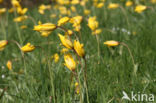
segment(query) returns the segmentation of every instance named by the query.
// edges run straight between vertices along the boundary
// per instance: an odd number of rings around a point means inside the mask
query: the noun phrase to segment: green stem
[[[128,17],[125,10],[121,5],[120,8],[124,15],[126,19],[128,27],[130,27],[130,23],[129,22]]]
[[[120,44],[126,47],[127,48],[129,53],[132,60],[133,65],[135,66],[135,62],[131,51],[127,44],[126,44],[122,42]]]
[[[80,78],[78,74],[78,72],[72,71],[72,72],[74,75],[79,85],[80,93],[80,103],[83,103],[82,94],[81,87],[81,83]]]
[[[98,56],[100,59],[100,46],[98,34],[96,34],[95,33],[97,42],[98,48]]]
[[[20,45],[17,41],[13,40],[9,40],[8,42],[10,42],[15,43],[18,47],[20,49],[23,61],[24,65],[24,72],[27,73],[26,68],[26,64],[24,56],[24,54],[21,50],[21,46]]]
[[[17,23],[16,24],[16,28],[17,32],[20,42],[20,44],[23,44],[21,35],[19,27]]]
[[[34,24],[35,26],[37,24],[33,17],[29,16],[28,17]]]
[[[84,57],[85,64],[85,68],[83,70],[84,74],[83,72],[84,76],[84,83],[86,90],[87,99],[87,103],[89,103],[89,97],[88,93],[87,80],[87,70],[86,59]]]
[[[6,34],[4,22],[3,21],[1,16],[0,18],[1,26],[4,36],[5,41],[7,38],[7,34]]]
[[[51,68],[50,64],[50,60],[48,60],[48,66],[50,77],[50,81],[52,89],[52,97],[54,101],[54,103],[56,103],[55,96],[55,92],[54,85],[53,80],[54,82],[53,78],[53,74],[50,68]]]
[[[54,103],[56,103],[55,96],[55,92],[54,85],[53,81],[54,83],[54,78],[53,80],[54,75],[51,68],[50,59],[48,57],[48,66],[50,77],[50,81],[52,89],[52,97],[54,101]],[[48,52],[50,49],[50,42],[49,37],[47,41],[48,41]],[[49,56],[49,51],[48,54]]]
[[[24,44],[23,43],[20,31],[19,27],[17,22],[14,24],[16,24],[16,28],[18,36],[20,43],[20,44]],[[14,13],[15,17],[17,17],[17,14],[15,10]]]
[[[87,86],[87,71],[86,60],[84,56],[83,58],[85,62],[85,66],[83,70],[83,65],[82,65],[80,57],[78,56],[75,50],[73,50],[77,56],[81,65],[82,70],[83,72],[84,82],[84,86],[86,90],[87,99],[87,103],[89,103],[88,89]]]

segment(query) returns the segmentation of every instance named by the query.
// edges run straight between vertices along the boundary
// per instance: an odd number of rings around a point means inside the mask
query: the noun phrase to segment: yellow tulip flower
[[[58,34],[59,37],[62,43],[66,48],[71,49],[73,48],[73,46],[72,42],[68,39],[66,39],[68,38],[60,34]]]
[[[71,10],[72,12],[76,12],[76,7],[75,6],[71,6]]]
[[[79,32],[81,28],[81,26],[79,25],[75,25],[77,26],[73,26],[75,31]]]
[[[68,14],[68,11],[66,7],[64,6],[59,6],[59,10],[62,15],[64,15]]]
[[[78,95],[80,92],[79,83],[77,81],[75,84],[75,91]]]
[[[80,57],[84,57],[85,53],[84,51],[83,44],[80,44],[80,42],[76,40],[74,40],[74,49],[76,52]]]
[[[39,25],[43,24],[42,23],[39,19],[38,24]]]
[[[58,26],[60,26],[68,22],[70,19],[69,17],[64,17],[58,20]]]
[[[119,42],[112,40],[104,42],[105,45],[110,46],[118,46],[119,44]]]
[[[8,41],[6,40],[1,40],[0,43],[0,51],[2,51],[8,43]]]
[[[38,10],[40,14],[44,14],[44,11],[48,9],[51,9],[51,5],[47,5],[41,4],[43,5],[40,5]]]
[[[71,54],[65,54],[64,57],[65,63],[64,64],[69,70],[74,71],[76,68],[76,63]]]
[[[6,12],[6,8],[0,8],[0,15]]]
[[[59,61],[59,57],[58,53],[56,53],[51,57],[53,58],[55,63],[57,63]]]
[[[77,81],[75,84],[75,87],[79,86],[79,83]]]
[[[17,9],[17,13],[21,15],[24,15],[28,10],[28,8],[21,9],[23,8],[19,7]]]
[[[103,31],[101,29],[97,29],[91,33],[94,35],[96,35],[101,33]]]
[[[110,3],[108,6],[109,9],[115,9],[119,7],[119,4],[115,3]]]
[[[79,25],[81,22],[83,18],[81,17],[83,16],[74,16],[76,17],[72,17],[70,20],[70,24],[71,23],[74,25]]]
[[[39,31],[52,31],[56,29],[58,27],[54,24],[50,23],[44,23],[46,24],[42,24],[34,26],[34,29],[32,30]]]
[[[14,8],[10,8],[8,11],[9,13],[13,13],[15,9]]]
[[[133,5],[133,2],[131,1],[127,1],[125,5],[128,7]]]
[[[12,62],[10,60],[6,62],[8,63],[6,64],[8,69],[11,70],[12,70]]]
[[[45,10],[46,9],[51,9],[51,5],[45,5],[43,4],[39,6],[39,9]]]
[[[26,53],[26,52],[30,52],[34,50],[35,48],[35,46],[34,46],[29,43],[28,43],[20,49],[22,50],[22,51]]]
[[[73,33],[73,31],[71,30],[69,30],[64,34],[67,35],[71,36]]]
[[[23,16],[21,16],[14,18],[14,22],[21,22],[27,19],[29,17],[25,15]]]
[[[48,37],[51,33],[51,31],[41,31],[41,36],[46,37]]]
[[[20,26],[21,29],[26,29],[28,27],[25,25]]]
[[[140,13],[147,9],[147,7],[143,5],[137,5],[135,9],[135,12]]]
[[[84,13],[85,15],[89,15],[90,14],[90,10],[86,9],[85,8]]]
[[[104,3],[100,3],[95,6],[98,8],[102,8],[104,5]]]
[[[79,32],[81,28],[81,25],[80,25],[82,21],[83,17],[82,19],[82,16],[74,16],[76,17],[72,17],[70,20],[70,23],[74,24],[71,26],[73,26],[75,31]]]
[[[98,28],[98,24],[100,24],[96,21],[96,17],[94,16],[95,17],[90,17],[88,20],[88,24],[89,28],[93,31],[97,29]]]
[[[75,5],[80,3],[80,0],[72,0],[71,3],[71,4]]]
[[[84,7],[85,7],[87,1],[88,3],[88,0],[80,0],[80,5]]]
[[[70,0],[56,0],[57,3],[61,5],[66,5],[70,4]]]
[[[21,7],[21,6],[18,0],[11,0],[11,5],[12,3],[13,7]]]
[[[64,54],[68,52],[70,50],[68,48],[64,48],[61,50],[61,54]]]

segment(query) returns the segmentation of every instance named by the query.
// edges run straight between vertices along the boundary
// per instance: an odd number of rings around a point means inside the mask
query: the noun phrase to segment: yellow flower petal
[[[0,51],[2,51],[8,43],[8,41],[6,40],[1,40],[0,43]]]
[[[64,64],[69,70],[74,71],[76,68],[76,63],[73,58],[72,55],[68,54],[65,54],[64,57],[65,63]]]
[[[6,67],[10,70],[12,70],[12,62],[9,60],[6,65],[8,66]]]
[[[72,42],[68,39],[66,39],[68,38],[60,34],[58,34],[59,37],[62,43],[66,48],[71,49],[73,48],[73,46]]]
[[[137,5],[135,9],[135,12],[140,13],[147,9],[147,7],[143,5]]]
[[[64,54],[68,52],[70,50],[67,48],[63,48],[61,51],[62,54]]]
[[[25,25],[20,26],[21,29],[26,29],[28,27]]]
[[[118,46],[119,44],[119,42],[112,40],[104,42],[105,45],[110,46]]]
[[[56,29],[58,27],[54,24],[50,23],[44,23],[46,24],[42,24],[34,26],[34,29],[32,30],[39,31],[52,31]]]
[[[133,5],[133,2],[131,1],[127,1],[125,5],[128,7]]]
[[[0,15],[6,12],[6,8],[0,8]]]
[[[65,17],[61,18],[58,22],[58,26],[60,26],[68,22],[70,19],[69,17]]]
[[[119,4],[115,3],[110,3],[108,6],[109,9],[115,9],[119,7]]]
[[[98,8],[102,8],[104,5],[104,3],[100,3],[95,6]]]
[[[84,57],[85,53],[83,48],[83,44],[80,44],[80,42],[76,40],[74,40],[74,49],[79,56]]]
[[[69,30],[64,34],[67,35],[71,36],[73,33],[73,31],[71,30]]]
[[[48,37],[51,33],[51,31],[41,31],[41,36],[46,37]]]
[[[59,61],[59,57],[58,53],[56,53],[51,57],[53,58],[55,63],[57,63]]]
[[[23,16],[21,16],[14,18],[14,22],[21,22],[27,19],[29,17],[25,15]]]
[[[26,52],[30,52],[34,50],[35,48],[35,46],[34,46],[29,43],[28,43],[20,49],[22,50],[22,51],[26,53]]]
[[[90,17],[88,20],[88,24],[89,28],[93,31],[97,29],[99,24],[96,20],[96,19],[95,15],[94,17]]]
[[[90,14],[90,10],[86,9],[85,8],[84,13],[85,15],[89,15]]]

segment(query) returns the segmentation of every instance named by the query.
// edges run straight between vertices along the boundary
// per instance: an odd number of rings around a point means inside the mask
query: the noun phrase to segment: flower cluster
[[[101,33],[103,31],[100,29],[98,29],[99,23],[100,22],[96,21],[96,17],[94,16],[95,17],[90,17],[88,20],[88,25],[91,30],[92,30],[92,34],[96,35]]]
[[[86,31],[89,30],[89,33],[92,33],[97,40],[98,64],[100,64],[101,54],[102,49],[100,48],[104,45],[107,45],[110,50],[114,49],[117,46],[124,46],[127,48],[135,66],[134,59],[130,50],[127,44],[114,40],[103,41],[103,38],[108,39],[101,35],[105,35],[105,31],[113,32],[116,30],[112,30],[108,27],[112,26],[114,29],[114,25],[107,26],[107,20],[111,17],[119,16],[114,14],[117,11],[121,11],[118,13],[123,13],[124,22],[128,24],[128,29],[130,29],[129,25],[130,21],[126,11],[130,14],[134,14],[139,15],[145,14],[147,10],[155,11],[152,7],[148,6],[141,2],[136,2],[133,0],[126,0],[128,1],[123,0],[115,2],[116,1],[112,2],[108,0],[92,0],[92,2],[89,0],[54,0],[54,4],[50,5],[51,4],[42,4],[37,7],[37,12],[39,16],[43,18],[43,20],[40,18],[31,17],[31,13],[28,13],[28,8],[22,6],[22,0],[11,0],[11,5],[12,5],[10,9],[4,8],[0,8],[0,20],[2,28],[0,33],[4,34],[4,38],[0,42],[0,52],[5,52],[5,48],[9,45],[14,43],[18,47],[20,52],[22,55],[22,59],[24,64],[23,69],[25,66],[25,57],[31,55],[31,52],[35,51],[35,52],[39,51],[40,54],[44,55],[43,58],[41,56],[41,61],[45,61],[43,62],[46,63],[46,67],[50,68],[51,64],[64,64],[62,65],[71,75],[71,82],[75,81],[74,82],[75,86],[74,86],[76,94],[81,94],[83,90],[81,87],[85,88],[86,97],[88,98],[87,83],[86,84],[87,78],[87,67],[86,63],[87,61],[86,54],[88,55],[87,43],[90,42],[94,45],[94,42],[88,41],[87,37],[84,41],[84,35],[91,36],[93,35],[87,35]],[[6,23],[3,23],[3,18],[7,19],[5,20],[7,23],[8,15],[9,13],[14,15],[13,20],[15,24],[17,32],[17,38],[9,38],[8,35],[10,33],[7,28]],[[10,72],[14,70],[13,65],[14,67],[14,60],[10,59],[6,61],[6,66]],[[48,50],[52,47],[56,52],[50,55],[51,51],[47,51],[41,43],[43,38],[46,42],[45,45],[48,45]],[[30,36],[35,34],[39,34],[39,38],[41,38],[41,41],[39,42],[34,38],[33,38],[36,43],[28,39]],[[21,32],[25,33],[23,31],[27,28],[31,28],[29,30],[33,33],[27,36],[23,36]],[[153,4],[152,5],[156,4],[156,0],[147,1]],[[30,27],[29,22],[26,23],[29,19],[33,26],[34,27]],[[54,36],[57,42],[53,43],[52,36]],[[105,15],[102,15],[102,20],[99,20],[100,13]],[[124,32],[128,32],[130,34],[129,30],[123,29]],[[83,81],[84,86],[80,86],[82,81]],[[4,0],[0,0],[0,4],[4,2]],[[54,45],[58,48],[53,48],[54,47],[50,45]],[[135,36],[137,33],[132,31]],[[80,76],[84,77],[83,79],[78,77]],[[63,62],[59,59],[63,58]],[[49,69],[50,74],[51,73],[51,69]],[[101,10],[101,12],[97,11]],[[5,12],[7,15],[6,17]],[[89,101],[89,99],[86,100]]]

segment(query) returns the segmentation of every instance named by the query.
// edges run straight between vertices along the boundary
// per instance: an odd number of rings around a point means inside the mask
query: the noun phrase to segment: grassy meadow
[[[22,6],[21,2],[15,3],[12,1],[12,10],[9,8],[4,8],[7,10],[0,10],[0,91],[0,103],[150,103],[146,101],[139,102],[135,101],[130,101],[122,99],[124,90],[130,97],[131,91],[139,94],[143,93],[156,95],[156,18],[156,0],[132,0],[132,5],[125,5],[128,0],[87,0],[82,0],[78,3],[72,2],[69,3],[64,0],[59,0],[50,4],[44,3],[44,6],[36,5],[32,8]],[[21,48],[29,42],[33,47],[26,47],[26,50]],[[139,5],[145,6],[139,12],[135,8]],[[53,30],[50,26],[46,27],[47,22],[48,23],[54,24],[55,28]],[[74,41],[76,40],[83,45],[76,47]],[[78,19],[79,24],[72,17],[80,16],[80,20]],[[59,32],[67,40],[60,40]],[[23,19],[15,20],[15,18],[20,17],[26,17]],[[114,40],[112,45],[106,41]],[[2,45],[2,41],[6,41],[5,47]],[[111,3],[119,4],[115,6],[110,6]],[[67,33],[67,30],[72,30],[72,33]],[[25,8],[29,8],[22,11],[18,8],[24,9]],[[65,21],[59,19],[66,17]],[[65,56],[70,57],[65,61]],[[92,17],[97,17],[92,20],[90,18]],[[63,47],[66,51],[62,51]],[[71,57],[72,55],[72,62],[70,61]],[[45,35],[40,34],[45,32]],[[60,21],[61,24],[57,23]]]

